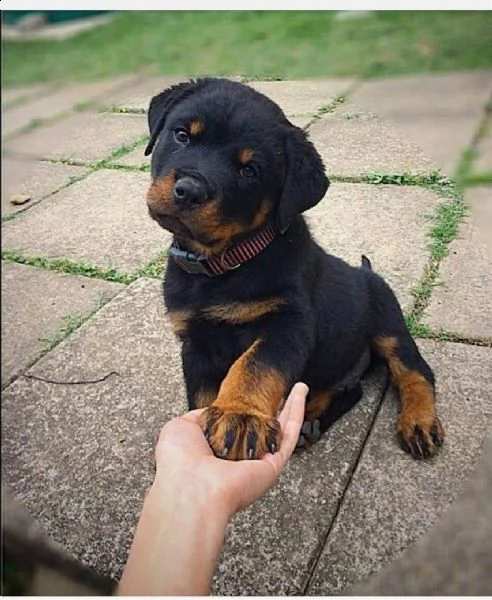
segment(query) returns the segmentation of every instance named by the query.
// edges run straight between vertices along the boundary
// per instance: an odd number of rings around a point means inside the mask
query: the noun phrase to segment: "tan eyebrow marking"
[[[244,165],[246,165],[252,158],[254,153],[252,149],[248,148],[244,148],[240,150],[239,157],[239,161]]]
[[[190,123],[189,132],[190,130],[190,135],[194,136],[199,134],[203,131],[205,127],[203,122],[199,120],[195,120]]]

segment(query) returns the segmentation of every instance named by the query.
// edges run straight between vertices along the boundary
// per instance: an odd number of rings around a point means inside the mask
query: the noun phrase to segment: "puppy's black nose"
[[[173,193],[176,204],[182,208],[192,208],[197,206],[205,201],[206,197],[205,191],[200,183],[190,178],[181,178],[174,185]]]

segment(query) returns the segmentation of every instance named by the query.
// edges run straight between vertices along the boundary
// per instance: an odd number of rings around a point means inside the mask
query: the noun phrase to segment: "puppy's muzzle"
[[[195,208],[204,203],[207,197],[206,191],[203,184],[199,181],[190,177],[184,177],[177,180],[174,185],[173,192],[174,201],[178,208],[185,210]]]

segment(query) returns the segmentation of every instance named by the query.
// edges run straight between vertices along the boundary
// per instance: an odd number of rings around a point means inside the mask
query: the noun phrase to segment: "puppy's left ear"
[[[325,174],[324,166],[321,158],[313,145],[308,139],[305,132],[296,127],[292,127],[287,134],[285,142],[286,172],[283,191],[277,211],[276,222],[277,229],[283,234],[295,216],[314,206],[324,197],[329,185],[329,181]]]
[[[201,79],[197,80],[192,80],[172,86],[152,98],[150,104],[148,112],[148,123],[151,136],[144,153],[146,157],[151,153],[159,135],[163,128],[167,117],[174,106],[180,101],[196,92],[200,88],[207,83],[207,79]]]

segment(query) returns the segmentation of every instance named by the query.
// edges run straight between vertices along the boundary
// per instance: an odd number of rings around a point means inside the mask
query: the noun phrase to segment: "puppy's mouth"
[[[152,218],[163,228],[169,231],[175,235],[179,237],[183,237],[189,239],[193,239],[193,234],[189,228],[177,217],[165,214],[157,213],[153,211],[149,211]]]

